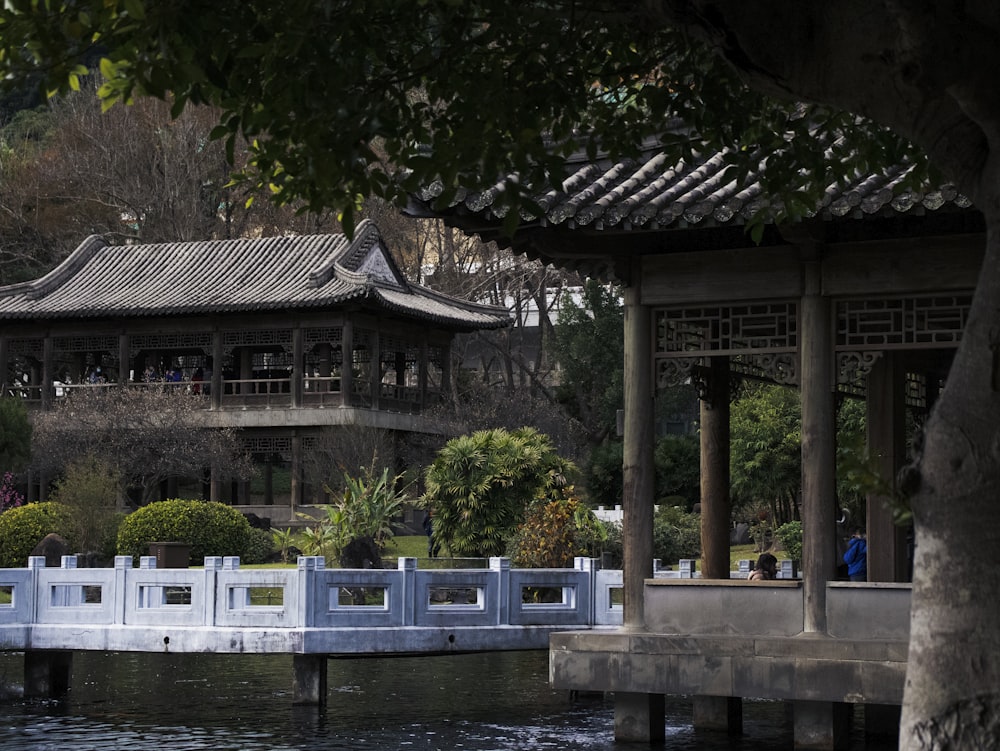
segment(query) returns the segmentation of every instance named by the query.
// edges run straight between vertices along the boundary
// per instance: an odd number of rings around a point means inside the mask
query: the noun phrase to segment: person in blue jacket
[[[849,578],[851,582],[867,582],[867,545],[864,533],[861,529],[855,527],[847,549],[843,556],[846,564]]]

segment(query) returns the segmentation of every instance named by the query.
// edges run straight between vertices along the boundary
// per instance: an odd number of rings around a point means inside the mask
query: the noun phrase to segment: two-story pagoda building
[[[302,481],[302,461],[323,433],[345,426],[365,426],[396,432],[435,432],[426,410],[446,397],[450,380],[450,348],[456,334],[508,326],[508,311],[456,299],[406,281],[393,260],[375,224],[364,221],[351,239],[342,234],[148,244],[110,245],[97,236],[87,238],[63,263],[42,278],[0,288],[0,378],[4,394],[20,397],[33,409],[48,409],[77,390],[167,383],[201,404],[207,426],[238,428],[248,451],[268,466],[275,457],[291,470],[290,502],[263,508],[276,523],[292,518],[295,507],[312,499]],[[274,502],[272,493],[251,500],[247,482],[228,487],[212,481],[210,497],[250,507]]]

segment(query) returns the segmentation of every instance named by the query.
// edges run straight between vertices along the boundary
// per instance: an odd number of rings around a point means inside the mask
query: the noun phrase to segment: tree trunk
[[[997,210],[985,211],[988,229],[986,256],[967,325],[943,393],[926,425],[921,456],[901,474],[901,488],[911,495],[916,535],[911,632],[900,740],[900,749],[1000,749],[1000,631],[997,627],[997,604],[1000,600],[1000,374],[1000,241]]]

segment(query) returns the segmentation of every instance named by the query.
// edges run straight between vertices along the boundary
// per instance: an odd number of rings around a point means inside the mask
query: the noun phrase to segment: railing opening
[[[192,602],[192,591],[190,586],[164,586],[160,585],[150,586],[139,585],[138,590],[138,608],[152,608],[168,606],[190,606]]]
[[[279,607],[284,605],[284,587],[263,586],[247,588],[247,597],[248,605],[252,607]]]
[[[13,607],[13,595],[14,589],[13,585],[0,585],[0,607]]]
[[[54,607],[68,607],[90,605],[100,605],[102,601],[102,585],[55,584],[50,588],[50,604]]]
[[[624,591],[623,587],[611,587],[608,589],[609,597],[608,596],[609,606],[613,607],[618,606],[623,606],[624,602]]]
[[[542,587],[522,586],[521,591],[521,603],[525,608],[538,607],[550,607],[554,605],[573,607],[575,591],[575,587]]]
[[[337,589],[337,595],[336,606],[341,607],[366,607],[382,609],[387,609],[387,593],[388,587],[371,586],[367,587],[354,586],[350,587],[340,585]]]
[[[428,587],[428,600],[427,604],[429,608],[445,606],[456,606],[467,605],[481,608],[485,601],[485,589],[480,587],[465,588],[443,587]]]

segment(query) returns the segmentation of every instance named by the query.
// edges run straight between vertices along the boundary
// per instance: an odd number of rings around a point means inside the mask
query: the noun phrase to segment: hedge
[[[37,544],[49,533],[56,533],[65,538],[70,545],[71,551],[73,545],[72,534],[73,526],[71,509],[63,504],[49,502],[33,503],[7,510],[0,514],[0,568],[23,568],[27,566],[27,559]]]
[[[256,552],[253,546],[250,524],[240,512],[222,503],[208,501],[174,499],[151,503],[135,511],[125,518],[118,531],[117,554],[138,557],[148,555],[150,542],[179,542],[191,545],[190,564],[201,565],[205,556],[239,556],[244,559]]]

